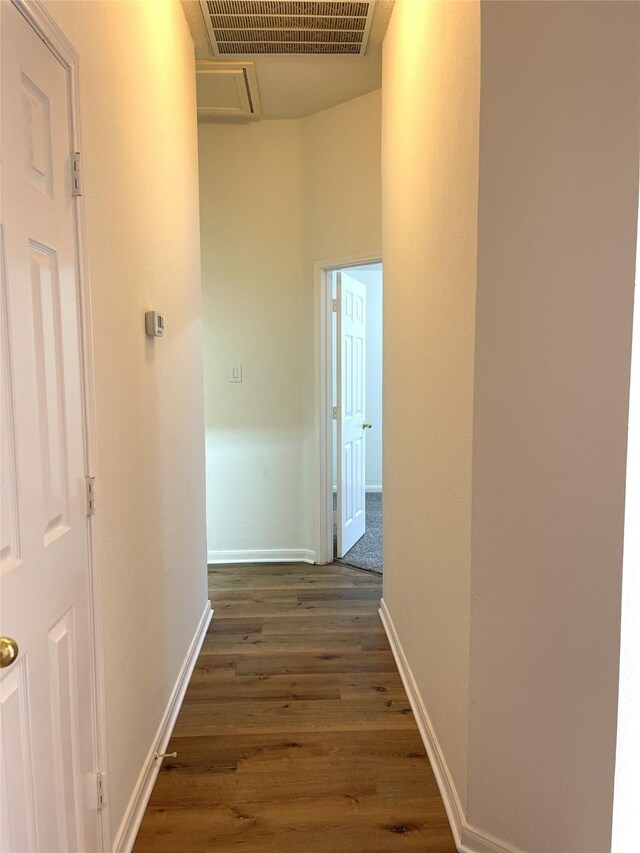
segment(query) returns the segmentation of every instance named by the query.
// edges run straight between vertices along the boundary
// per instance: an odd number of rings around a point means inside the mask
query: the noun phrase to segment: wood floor
[[[388,851],[456,852],[444,808],[377,611],[381,594],[381,577],[344,566],[273,565],[267,566],[215,567],[209,573],[210,595],[215,611],[168,749],[178,753],[177,759],[166,759],[159,775],[136,842],[134,853],[249,851],[255,853],[382,853]]]

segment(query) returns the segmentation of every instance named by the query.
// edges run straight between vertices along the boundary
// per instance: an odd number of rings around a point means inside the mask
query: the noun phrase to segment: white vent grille
[[[214,55],[293,54],[365,54],[375,0],[361,0],[357,2],[338,2],[327,0],[201,0],[204,17],[212,44]]]

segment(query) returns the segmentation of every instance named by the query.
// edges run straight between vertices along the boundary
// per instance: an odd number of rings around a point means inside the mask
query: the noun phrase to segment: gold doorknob
[[[0,668],[4,668],[10,666],[16,659],[19,653],[19,649],[18,645],[14,639],[7,637],[0,637]]]
[[[363,422],[362,427],[364,429],[371,429],[373,425],[371,423],[367,422]]]

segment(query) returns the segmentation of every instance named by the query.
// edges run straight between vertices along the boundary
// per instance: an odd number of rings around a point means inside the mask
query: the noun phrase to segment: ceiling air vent
[[[375,0],[361,0],[357,2],[331,2],[327,0],[200,0],[214,55],[297,54],[342,54],[361,55],[365,53],[374,8]]]
[[[197,61],[196,66],[196,87],[199,118],[232,119],[254,119],[262,117],[254,62],[250,60],[214,60],[212,61]]]

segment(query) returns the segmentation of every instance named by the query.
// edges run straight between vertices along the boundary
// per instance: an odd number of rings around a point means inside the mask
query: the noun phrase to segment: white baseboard
[[[441,794],[457,847],[460,849],[461,830],[464,824],[464,813],[455,787],[429,717],[391,619],[383,598],[379,612],[402,680],[433,770]]]
[[[218,564],[264,563],[294,563],[298,562],[315,563],[315,551],[303,549],[271,549],[269,550],[250,550],[208,551],[207,561],[209,565]]]
[[[461,842],[459,848],[460,853],[523,853],[519,849],[484,832],[466,824],[462,829],[461,838]]]
[[[207,603],[182,665],[159,726],[151,744],[121,824],[113,843],[113,853],[129,853],[132,849],[158,774],[162,763],[154,759],[155,752],[165,752],[182,703],[187,687],[213,614],[211,602]]]
[[[404,686],[442,798],[449,821],[456,846],[459,853],[522,853],[522,851],[467,824],[464,811],[434,729],[398,637],[390,615],[383,598],[379,612],[386,633]]]

